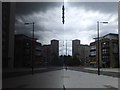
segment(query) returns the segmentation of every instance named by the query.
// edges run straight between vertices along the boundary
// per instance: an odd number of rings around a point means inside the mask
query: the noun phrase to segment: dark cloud
[[[17,19],[16,21],[15,28],[16,26],[15,30],[16,28],[15,32],[17,32],[14,34],[22,34],[26,35],[30,37],[32,37],[33,29],[32,25],[25,25],[24,23],[20,23]],[[35,29],[34,27],[35,31],[34,32],[35,36],[34,34],[35,38],[42,40],[44,39],[44,35],[40,34],[40,32],[48,31],[46,30],[42,27],[38,26],[35,25]]]
[[[118,2],[69,2],[69,6],[70,5],[74,7],[83,7],[87,10],[92,10],[99,11],[105,13],[117,13],[118,9],[117,11],[118,7]]]
[[[26,15],[31,14],[35,12],[37,13],[37,12],[41,11],[42,12],[46,12],[46,10],[50,9],[48,8],[53,8],[57,6],[61,6],[62,3],[60,2],[16,2],[16,15]]]
[[[108,26],[101,26],[101,32],[100,34],[102,35],[107,34],[110,32],[115,32],[117,25],[113,25],[116,21],[117,23],[117,3],[113,2],[105,2],[101,3],[101,2],[96,3],[91,2],[87,3],[79,2],[81,3],[71,3],[65,4],[66,11],[65,14],[66,14],[65,21],[66,21],[64,25],[63,25],[61,21],[62,14],[61,9],[62,3],[48,2],[30,2],[24,3],[26,2],[16,3],[16,33],[21,33],[30,36],[32,35],[32,25],[30,26],[26,26],[25,27],[24,22],[35,22],[35,36],[42,44],[46,44],[52,39],[67,40],[80,39],[82,43],[88,43],[95,38],[97,34],[96,30],[96,24],[97,20],[103,20],[111,22]],[[105,28],[102,29],[102,27],[103,27]]]

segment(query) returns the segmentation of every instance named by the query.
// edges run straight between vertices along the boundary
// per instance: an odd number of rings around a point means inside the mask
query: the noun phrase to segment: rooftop
[[[118,34],[112,33],[108,33],[110,34],[107,34],[101,37],[98,37],[101,39],[105,38],[109,38],[118,37]],[[98,39],[98,38],[97,36],[97,38],[92,38],[96,40]]]

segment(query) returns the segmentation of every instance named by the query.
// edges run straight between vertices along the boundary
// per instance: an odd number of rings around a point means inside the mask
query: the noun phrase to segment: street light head
[[[106,24],[109,22],[100,22]]]
[[[23,23],[26,25],[31,24],[29,23]]]
[[[25,25],[34,24],[34,22],[32,23],[24,23]]]

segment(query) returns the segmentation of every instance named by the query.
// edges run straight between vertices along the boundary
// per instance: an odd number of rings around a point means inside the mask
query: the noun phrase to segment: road
[[[34,75],[29,74],[18,76],[13,77],[13,76],[8,78],[8,77],[3,79],[3,88],[12,88],[14,90],[23,90],[25,89],[30,90],[34,89],[32,90],[55,90],[86,90],[90,89],[94,90],[98,90],[98,87],[101,90],[117,90],[118,86],[118,78],[116,77],[114,77],[103,75],[98,76],[97,74],[93,73],[89,73],[82,68],[79,69],[81,70],[76,70],[80,68],[70,67],[67,70],[62,67],[57,67],[55,68],[43,69],[43,71],[35,71]]]
[[[31,69],[27,70],[22,70],[24,71],[20,70],[22,71],[8,72],[2,73],[2,77],[3,79],[8,78],[20,76],[31,74],[32,74],[32,73]],[[36,69],[35,67],[34,72],[35,73],[42,73],[51,71],[60,70],[64,68],[62,67],[44,67],[41,69]],[[97,74],[99,73],[95,70],[84,69],[84,67],[69,67],[66,69],[78,71],[89,73],[91,73]],[[112,76],[113,77],[117,77],[118,78],[120,76],[118,72],[112,72],[102,71],[101,69],[100,73],[101,75]]]

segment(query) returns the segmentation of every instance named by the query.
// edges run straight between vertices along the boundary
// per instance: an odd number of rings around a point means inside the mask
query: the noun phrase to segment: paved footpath
[[[101,71],[112,72],[119,72],[120,71],[119,68],[100,68]],[[89,70],[93,70],[97,71],[99,69],[97,68],[85,68],[83,69]]]
[[[32,74],[32,72],[31,68],[19,68],[21,69],[17,69],[9,70],[10,69],[3,70],[2,77],[4,79],[9,78],[11,78],[14,77],[12,78],[20,76],[28,75]],[[61,67],[45,67],[43,68],[34,68],[33,72],[36,73],[41,73],[53,71],[64,69]]]
[[[107,76],[102,75],[98,76],[97,74],[87,73],[78,71],[70,70],[61,69],[61,70],[47,72],[41,73],[37,73],[33,75],[26,75],[24,76],[11,78],[3,79],[3,88],[64,88],[62,87],[67,88],[104,88],[108,89],[106,88],[111,88],[113,89],[118,88],[118,78]],[[68,89],[64,89],[62,90],[66,90]]]
[[[66,87],[67,88],[118,88],[118,78],[114,78],[109,76],[100,75],[99,77],[97,74],[94,74],[82,72],[67,70],[68,71],[64,71],[64,76],[65,76],[64,80],[64,84]]]
[[[103,75],[110,76],[118,78],[119,76],[119,72],[118,74],[119,70],[116,68],[101,68],[100,71],[100,75]],[[98,74],[98,69],[96,68],[92,68],[82,67],[84,68],[80,67],[68,67],[68,69],[76,71],[84,72],[89,73]]]

